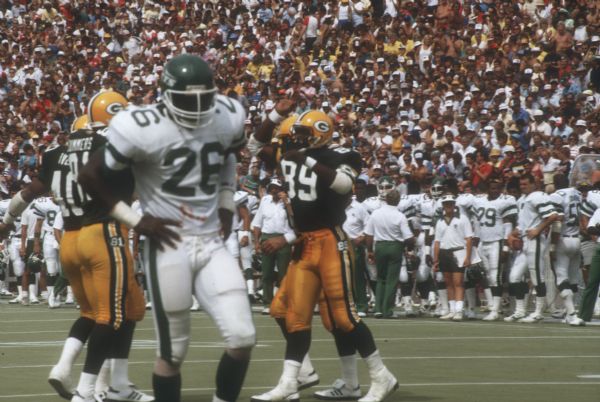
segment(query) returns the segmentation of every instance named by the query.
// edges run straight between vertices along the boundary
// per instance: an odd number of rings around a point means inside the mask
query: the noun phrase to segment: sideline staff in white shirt
[[[450,309],[449,313],[439,318],[458,321],[463,320],[464,300],[464,276],[465,268],[471,264],[471,258],[473,231],[470,222],[467,217],[456,210],[456,201],[452,195],[447,195],[442,198],[443,216],[437,223],[435,229],[434,252],[434,270],[438,269],[443,273],[447,289]]]

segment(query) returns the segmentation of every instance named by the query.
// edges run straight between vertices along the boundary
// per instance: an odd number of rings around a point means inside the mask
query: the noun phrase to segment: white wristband
[[[142,218],[139,214],[135,212],[132,208],[123,201],[119,201],[113,208],[109,215],[125,225],[130,228],[134,228],[139,223]]]
[[[429,246],[425,246],[424,249],[424,254],[425,256],[430,255],[431,255],[431,247]]]
[[[249,231],[245,231],[241,230],[237,232],[239,233],[238,234],[240,238],[247,237],[251,236]]]
[[[313,168],[317,163],[317,162],[314,158],[310,157],[306,157],[305,162],[304,160],[304,165],[310,169],[312,170]]]
[[[502,251],[505,252],[509,252],[509,247],[506,245],[505,245],[502,247]]]
[[[282,122],[282,121],[286,119],[286,117],[279,114],[276,110],[277,109],[273,109],[268,115],[269,121],[270,119],[273,123],[278,124]]]
[[[552,244],[550,246],[550,252],[555,252],[556,250],[556,245]]]

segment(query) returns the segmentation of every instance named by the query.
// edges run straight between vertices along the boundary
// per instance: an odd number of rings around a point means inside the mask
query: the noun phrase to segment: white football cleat
[[[357,400],[360,402],[381,402],[385,400],[390,394],[399,388],[398,382],[394,375],[386,368],[383,368],[380,372],[375,379],[373,379],[371,386],[367,394],[361,398]]]
[[[571,326],[585,326],[585,321],[577,316],[574,312],[573,314],[567,315],[566,316],[563,322]]]
[[[516,312],[509,316],[504,318],[504,321],[507,322],[516,322],[524,318],[525,318],[525,316],[524,314],[519,312]]]
[[[31,296],[33,297],[30,297],[30,303],[33,304],[40,304],[40,300],[35,296]]]
[[[48,299],[48,307],[51,309],[59,308],[61,306],[59,298],[56,298],[52,295],[50,295]]]
[[[520,323],[535,323],[540,322],[544,320],[544,316],[540,314],[533,312],[535,313],[532,313],[528,316],[520,319],[520,320],[517,321]]]
[[[24,298],[20,295],[11,300],[7,303],[12,304],[21,304],[23,299]]]
[[[452,321],[462,321],[464,317],[464,312],[462,311],[458,311],[460,312],[456,312],[452,318]]]
[[[150,402],[154,401],[154,397],[143,393],[136,389],[132,387],[127,388],[123,390],[116,390],[110,387],[106,393],[106,401],[113,401],[140,402]]]
[[[293,379],[281,378],[277,386],[271,390],[263,394],[250,397],[252,402],[279,401],[287,400],[288,397],[292,397],[298,393],[298,384],[297,380]]]
[[[74,393],[71,387],[71,383],[70,370],[56,365],[51,369],[48,379],[49,384],[53,387],[56,392],[63,398],[69,400],[74,397]]]
[[[270,315],[270,308],[268,307],[264,307],[262,311],[261,312],[262,315]]]
[[[298,376],[298,391],[306,389],[319,384],[320,383],[320,379],[318,374],[317,374],[315,370],[314,369],[311,373],[305,376],[301,375]]]
[[[446,312],[446,314],[440,316],[439,319],[444,320],[452,320],[454,318],[455,314],[456,313],[450,312]],[[462,316],[461,314],[461,318],[462,320]]]
[[[477,318],[477,316],[474,310],[470,309],[466,309],[464,312],[464,317],[469,320],[476,320]]]
[[[73,296],[67,296],[66,301],[65,299],[65,304],[67,305],[71,305],[75,304],[75,302]]]
[[[316,399],[325,400],[357,400],[361,397],[360,384],[354,389],[352,389],[346,385],[345,381],[341,379],[336,379],[333,384],[332,387],[321,391],[318,391],[313,394]]]
[[[483,318],[482,320],[485,321],[496,321],[500,319],[500,316],[498,312],[492,311],[484,317]]]
[[[97,398],[93,395],[91,396],[86,398],[82,396],[79,392],[75,391],[71,399],[69,400],[72,402],[97,402],[102,400],[96,399]]]
[[[357,313],[360,318],[365,318],[367,317],[367,313],[362,311],[360,311]]]
[[[151,310],[152,308],[152,302],[147,302],[145,306],[146,311],[147,310]]]
[[[13,295],[14,294],[6,289],[2,289],[1,291],[0,289],[0,296],[7,297],[12,297]]]

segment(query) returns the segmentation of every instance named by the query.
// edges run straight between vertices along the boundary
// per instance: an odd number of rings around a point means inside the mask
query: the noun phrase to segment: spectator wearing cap
[[[366,242],[369,260],[375,263],[377,270],[377,282],[375,302],[375,318],[393,318],[394,301],[405,247],[410,250],[414,245],[414,237],[405,215],[397,209],[400,201],[400,192],[393,190],[386,194],[385,198],[386,204],[372,212],[365,229]]]
[[[435,228],[433,254],[433,262],[434,272],[439,271],[443,273],[447,289],[450,311],[440,318],[446,320],[452,319],[458,321],[463,320],[464,300],[464,276],[465,268],[471,264],[471,256],[473,232],[471,225],[467,217],[457,212],[455,198],[451,195],[447,195],[442,198],[443,217],[437,221]]]
[[[552,128],[550,124],[544,119],[544,112],[538,109],[533,112],[533,121],[530,123],[529,130],[530,133],[539,133],[542,137],[544,141],[548,141],[551,137],[552,132]]]
[[[262,255],[263,302],[264,302],[263,314],[268,314],[270,304],[273,298],[273,291],[276,278],[281,281],[285,275],[291,258],[291,245],[297,237],[289,224],[288,207],[289,201],[281,183],[278,179],[272,179],[267,186],[267,194],[261,199],[259,207],[251,223],[255,241],[255,252]],[[277,274],[274,272],[277,265]]]
[[[586,120],[580,119],[575,122],[574,132],[571,136],[576,133],[578,140],[576,145],[584,145],[588,143],[592,135],[591,131],[587,130],[587,124]]]
[[[573,131],[572,127],[569,126],[566,122],[564,118],[560,117],[559,117],[555,119],[555,127],[552,132],[552,137],[559,137],[564,140],[568,139],[568,138]]]

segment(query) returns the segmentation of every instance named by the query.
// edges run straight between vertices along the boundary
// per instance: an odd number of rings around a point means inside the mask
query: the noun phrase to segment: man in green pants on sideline
[[[365,231],[369,259],[374,260],[377,270],[377,280],[376,297],[375,318],[394,318],[393,312],[396,290],[405,246],[409,249],[413,248],[415,240],[407,219],[397,208],[401,197],[397,190],[392,190],[385,197],[386,204],[373,212],[367,224]]]
[[[255,242],[255,252],[263,254],[262,261],[263,300],[264,306],[262,314],[269,314],[269,307],[273,298],[273,290],[276,277],[275,270],[275,264],[277,264],[279,281],[284,277],[291,258],[291,245],[296,239],[295,232],[291,229],[286,206],[288,202],[287,194],[283,190],[281,182],[277,179],[272,179],[267,187],[268,194],[261,199],[259,208],[252,222]]]
[[[597,246],[594,253],[589,271],[587,285],[582,294],[578,317],[587,322],[591,321],[596,301],[598,297],[598,292],[600,285],[600,247]],[[594,236],[600,236],[600,209],[597,208],[587,224],[587,234]]]
[[[343,225],[343,229],[351,240],[355,251],[354,298],[359,317],[366,317],[368,310],[367,283],[368,277],[366,262],[366,252],[364,230],[367,222],[369,218],[369,214],[361,202],[365,199],[364,195],[366,186],[365,180],[357,179],[355,183],[354,190],[355,194],[346,208],[346,219]]]

